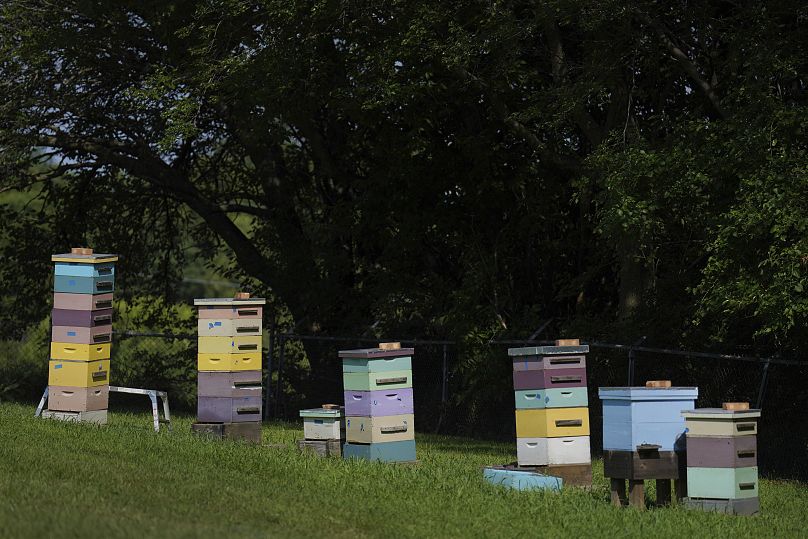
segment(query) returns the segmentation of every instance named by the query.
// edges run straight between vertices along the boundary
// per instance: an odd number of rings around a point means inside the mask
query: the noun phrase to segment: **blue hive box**
[[[483,479],[490,483],[512,489],[521,490],[546,490],[559,491],[562,487],[563,482],[561,478],[552,476],[542,475],[534,472],[503,469],[496,467],[487,467],[483,469]]]
[[[360,459],[375,460],[385,462],[412,462],[416,461],[416,451],[415,440],[409,440],[366,444],[348,443],[344,444],[343,449],[343,457],[346,459],[356,458]]]
[[[598,389],[603,408],[603,450],[636,451],[638,446],[647,444],[658,445],[660,451],[681,451],[685,449],[685,438],[686,426],[681,411],[694,409],[699,388],[692,387],[648,388],[644,387],[606,387]]]

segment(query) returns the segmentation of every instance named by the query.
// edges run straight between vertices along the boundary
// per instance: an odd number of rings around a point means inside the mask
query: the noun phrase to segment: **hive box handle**
[[[260,384],[258,385],[252,382],[234,382],[233,386],[234,389],[257,390],[261,390],[262,386]]]
[[[94,343],[95,342],[109,342],[111,339],[111,334],[109,333],[105,333],[103,334],[98,334],[93,336]]]
[[[112,300],[96,300],[95,303],[95,308],[98,309],[108,308],[112,307]]]
[[[108,274],[112,272],[112,266],[101,266],[97,268],[98,273],[101,274]]]
[[[405,375],[404,377],[384,378],[380,378],[375,381],[377,385],[393,384],[400,383],[407,383],[407,378]]]
[[[240,316],[256,316],[258,313],[257,309],[238,309],[237,312]]]
[[[749,450],[744,451],[740,449],[737,453],[737,457],[740,458],[754,458],[756,453],[755,451]]]
[[[108,315],[98,315],[93,317],[93,322],[98,322],[111,321],[111,315],[106,314]]]
[[[241,350],[257,350],[258,346],[257,344],[241,344],[243,345],[238,345],[238,349]]]
[[[92,378],[94,381],[105,380],[107,377],[107,371],[98,371],[92,373]]]
[[[561,357],[563,358],[551,358],[550,360],[550,364],[554,365],[559,364],[568,364],[579,363],[579,358],[565,358]]]
[[[99,289],[111,289],[113,285],[112,281],[101,281],[97,282],[96,287]]]
[[[755,482],[750,482],[746,483],[739,483],[739,490],[753,490],[755,486]]]
[[[582,376],[551,376],[550,379],[551,383],[576,382],[582,382]]]
[[[238,408],[237,409],[237,414],[250,414],[259,413],[260,411],[259,407],[240,407]]]
[[[237,333],[257,332],[260,329],[259,326],[242,326],[244,327],[239,327],[236,329]]]
[[[381,427],[380,431],[384,434],[390,433],[394,433],[407,432],[407,425],[390,426],[386,427]]]
[[[558,427],[567,427],[582,426],[582,420],[578,419],[571,420],[556,420],[554,424]]]
[[[752,431],[755,429],[756,424],[754,422],[750,423],[740,423],[737,425],[737,429],[739,432]]]

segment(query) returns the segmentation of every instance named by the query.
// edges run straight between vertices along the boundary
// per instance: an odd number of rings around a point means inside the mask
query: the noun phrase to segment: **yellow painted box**
[[[219,354],[261,352],[262,344],[262,336],[198,336],[198,354]]]
[[[91,387],[95,387],[109,384],[110,364],[110,360],[104,359],[93,361],[76,361],[54,360],[49,361],[49,385],[58,386]]]
[[[198,371],[239,371],[262,370],[262,352],[246,353],[218,354],[202,353],[198,354]]]
[[[51,342],[51,359],[60,360],[83,361],[93,361],[101,359],[109,359],[111,356],[111,343],[97,344],[81,344],[73,343]]]
[[[414,439],[414,414],[405,414],[403,415],[379,416],[368,417],[362,416],[352,416],[346,417],[346,441],[352,443],[376,443],[402,441]]]
[[[534,438],[580,436],[586,436],[590,435],[589,424],[589,409],[585,407],[578,407],[574,408],[521,409],[516,409],[516,426],[517,438]]]

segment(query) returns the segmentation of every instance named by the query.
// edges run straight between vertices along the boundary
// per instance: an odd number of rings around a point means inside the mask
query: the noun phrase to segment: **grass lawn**
[[[292,446],[303,430],[290,425],[265,425],[264,444],[289,444],[284,448],[202,440],[190,435],[191,417],[175,418],[174,433],[152,433],[150,414],[110,413],[110,425],[102,427],[33,419],[34,407],[5,403],[0,404],[0,537],[299,537],[303,536],[396,537],[402,536],[609,537],[784,537],[807,536],[808,488],[800,483],[762,480],[760,490],[762,514],[756,517],[736,517],[691,511],[678,507],[640,510],[611,508],[600,461],[595,463],[595,484],[592,490],[567,489],[560,493],[508,491],[482,482],[481,465],[515,461],[514,445],[422,434],[417,436],[419,466],[401,466],[300,455]]]

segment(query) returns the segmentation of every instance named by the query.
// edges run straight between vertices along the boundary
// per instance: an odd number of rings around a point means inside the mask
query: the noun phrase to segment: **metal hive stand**
[[[151,402],[154,429],[158,433],[160,429],[160,424],[165,424],[170,432],[171,428],[170,412],[167,392],[158,390],[122,387],[114,386],[109,386],[109,391],[113,392],[144,395],[148,396]],[[46,387],[35,413],[35,417],[40,417],[48,399],[50,389]],[[158,408],[158,398],[162,401],[163,413],[164,418],[160,420]]]

